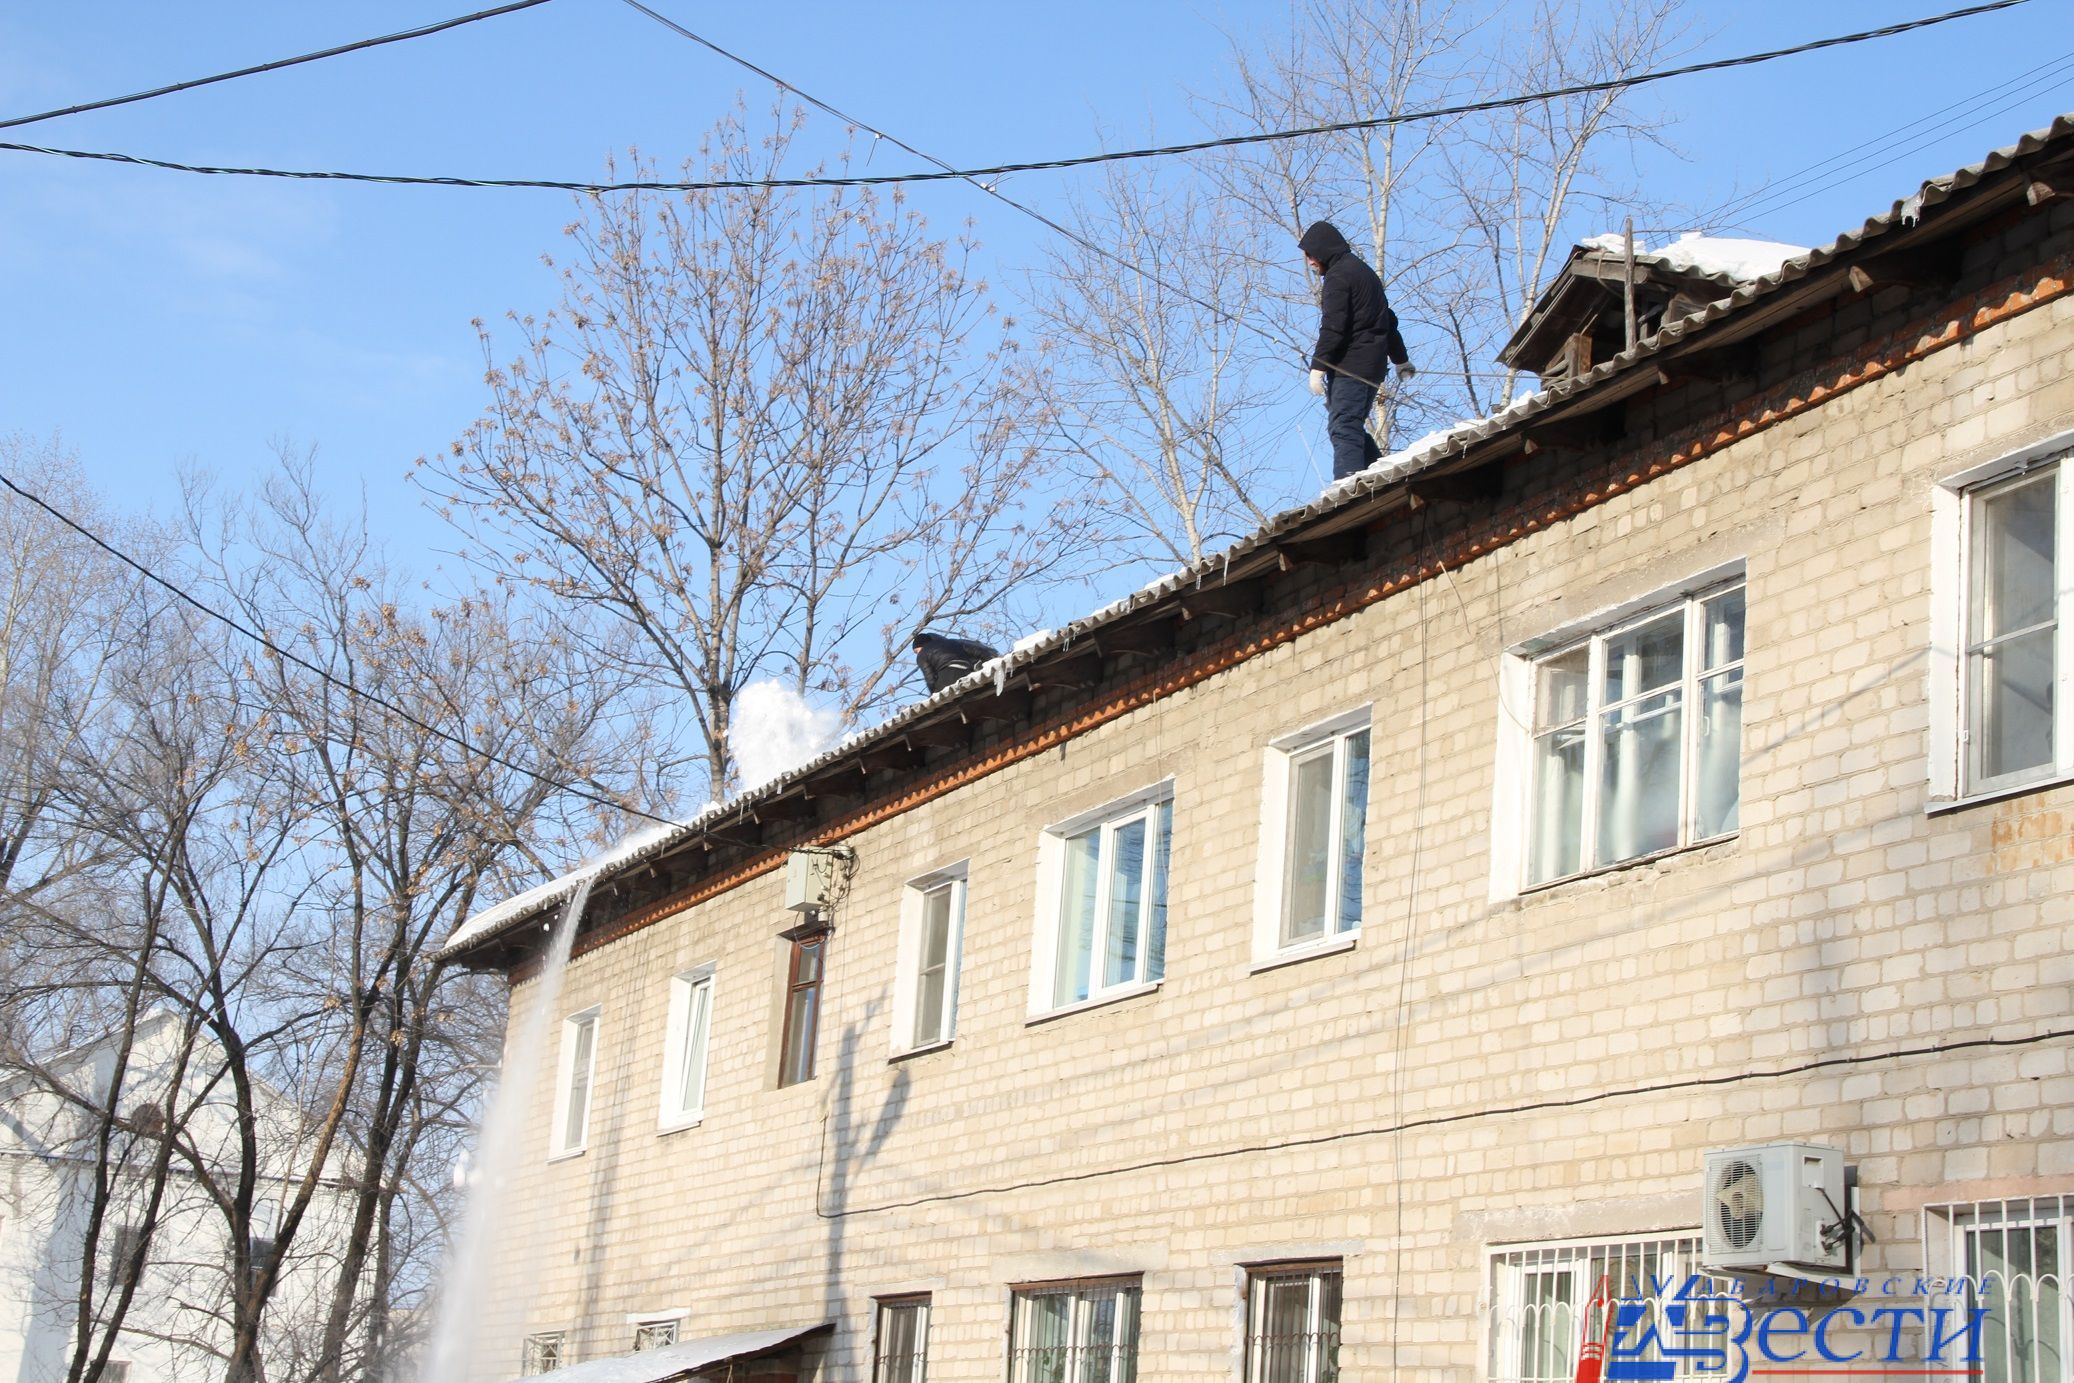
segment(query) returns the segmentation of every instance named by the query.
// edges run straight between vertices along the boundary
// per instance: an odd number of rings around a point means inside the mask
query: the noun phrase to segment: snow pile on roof
[[[1636,257],[1678,272],[1697,273],[1749,283],[1779,270],[1786,262],[1811,252],[1806,247],[1761,240],[1709,236],[1690,231],[1673,241],[1652,249],[1637,248]],[[1578,247],[1618,256],[1625,253],[1625,239],[1620,233],[1606,233],[1578,241]]]
[[[1777,272],[1788,261],[1810,253],[1809,247],[1759,240],[1705,236],[1695,232],[1683,235],[1677,240],[1645,252],[1647,258],[1676,270],[1724,276],[1743,282],[1749,282]]]
[[[773,679],[764,679],[748,683],[734,701],[728,744],[735,756],[745,794],[828,751],[837,740],[841,719],[837,712],[812,706],[801,693]]]
[[[592,1360],[563,1367],[558,1373],[572,1383],[671,1383],[730,1363],[764,1355],[828,1327],[815,1326],[747,1332],[678,1344],[627,1355]]]

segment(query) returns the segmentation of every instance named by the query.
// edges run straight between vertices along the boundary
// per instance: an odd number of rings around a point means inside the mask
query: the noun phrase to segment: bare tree
[[[255,514],[197,501],[177,577],[295,656],[257,648],[184,606],[149,608],[108,670],[109,709],[97,738],[65,757],[58,800],[67,830],[91,842],[103,887],[87,908],[70,892],[4,892],[22,961],[0,995],[11,1095],[51,1110],[53,1158],[85,1173],[72,1192],[85,1227],[71,1305],[70,1383],[97,1379],[119,1340],[153,1336],[227,1383],[382,1377],[412,1342],[396,1318],[430,1294],[450,1160],[476,1086],[495,1054],[494,1036],[458,1008],[495,997],[433,959],[438,945],[475,907],[480,891],[569,848],[598,823],[559,783],[604,777],[600,763],[641,758],[624,722],[603,717],[620,690],[555,623],[513,616],[509,597],[478,594],[419,608],[358,527],[331,524],[315,501],[306,462],[287,466]],[[60,1053],[97,1031],[89,1062]]]
[[[906,633],[925,622],[983,617],[1055,558],[1051,528],[1021,523],[1022,501],[1044,455],[1031,421],[1035,394],[969,260],[971,242],[939,240],[897,194],[763,189],[590,200],[573,226],[559,309],[542,318],[514,317],[521,349],[502,364],[486,331],[490,412],[450,453],[424,463],[424,478],[501,578],[572,606],[603,612],[637,633],[639,673],[684,694],[711,795],[730,786],[733,701],[752,676],[772,676],[853,716],[885,700],[899,679]],[[798,117],[781,109],[760,137],[740,109],[714,128],[688,175],[762,178],[785,166]]]
[[[1261,486],[1262,449],[1247,443],[1266,394],[1245,320],[1258,301],[1259,277],[1227,203],[1191,178],[1168,187],[1154,174],[1110,166],[1096,200],[1075,206],[1072,226],[1081,239],[1054,244],[1036,283],[1034,316],[1050,352],[1050,413],[1070,468],[1082,476],[1102,518],[1112,563],[1150,555],[1176,563],[1194,562],[1211,545],[1257,527],[1267,516],[1254,494]]]

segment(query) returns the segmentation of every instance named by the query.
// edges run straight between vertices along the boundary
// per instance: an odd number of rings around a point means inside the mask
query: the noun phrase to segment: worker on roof
[[[1339,229],[1322,220],[1308,227],[1298,243],[1309,267],[1321,276],[1321,315],[1318,339],[1309,364],[1311,393],[1325,398],[1337,480],[1367,468],[1381,453],[1366,426],[1388,363],[1395,365],[1400,378],[1415,373],[1377,273],[1353,251]]]

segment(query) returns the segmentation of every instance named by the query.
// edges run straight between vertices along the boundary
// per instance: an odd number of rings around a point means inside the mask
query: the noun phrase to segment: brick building
[[[1982,1334],[1989,1383],[2068,1383],[2065,1269],[2074,1214],[2074,580],[2056,552],[2074,509],[2074,119],[2065,118],[1585,368],[1573,350],[1546,391],[1343,483],[1220,555],[929,697],[837,751],[601,868],[564,980],[547,987],[539,958],[566,879],[471,922],[448,951],[513,975],[513,1030],[544,1003],[556,1035],[536,1088],[484,1336],[496,1378],[678,1342],[628,1379],[691,1377],[720,1337],[755,1340],[758,1370],[852,1381],[931,1378],[1567,1380],[1592,1288],[1712,1263],[1701,1222],[1753,1207],[1701,1195],[1709,1151],[1795,1141],[1839,1150],[1849,1193],[1818,1226],[1859,1308],[1835,1315],[1823,1347],[1893,1361],[1930,1351],[1929,1308],[1962,1290],[1908,1275],[1994,1275],[2009,1302]],[[825,931],[784,907],[788,855],[810,844],[849,850]]]

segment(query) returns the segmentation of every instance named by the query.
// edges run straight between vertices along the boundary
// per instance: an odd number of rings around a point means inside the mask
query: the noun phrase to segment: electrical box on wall
[[[823,913],[833,906],[845,867],[845,853],[837,850],[808,848],[791,851],[787,858],[784,907],[795,913]]]
[[[1703,1261],[1710,1268],[1763,1268],[1773,1264],[1844,1268],[1849,1238],[1843,1156],[1839,1149],[1801,1143],[1777,1143],[1708,1152],[1705,1157]]]

